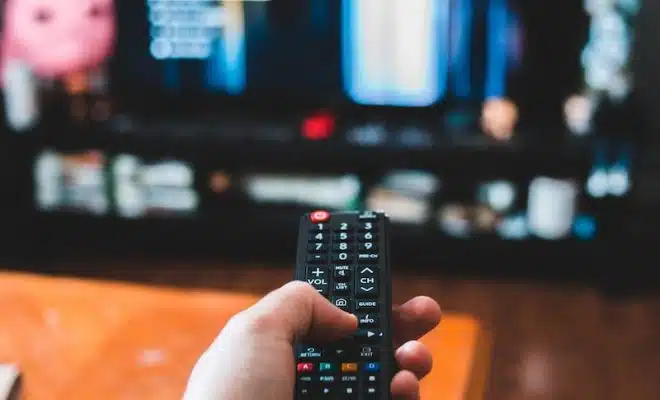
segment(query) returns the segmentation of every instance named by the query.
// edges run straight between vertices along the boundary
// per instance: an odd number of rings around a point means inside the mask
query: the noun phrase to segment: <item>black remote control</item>
[[[302,216],[299,232],[296,271],[296,279],[308,282],[320,293],[338,307],[357,316],[359,323],[358,330],[355,335],[339,342],[322,346],[312,343],[297,343],[296,348],[296,399],[353,399],[357,400],[376,399],[391,399],[390,386],[395,367],[392,341],[391,316],[392,307],[388,233],[389,219],[384,213],[370,212],[337,212],[317,211]]]

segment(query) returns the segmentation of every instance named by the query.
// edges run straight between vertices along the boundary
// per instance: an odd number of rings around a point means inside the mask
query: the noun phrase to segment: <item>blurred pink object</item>
[[[116,29],[113,0],[7,0],[4,12],[4,33],[1,44],[0,67],[3,71],[10,60],[20,61],[28,66],[35,75],[42,78],[58,78],[72,73],[86,71],[100,66],[113,53]]]

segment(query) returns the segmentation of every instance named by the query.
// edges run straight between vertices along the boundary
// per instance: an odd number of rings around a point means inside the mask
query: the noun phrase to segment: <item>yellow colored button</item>
[[[357,372],[358,370],[358,364],[356,363],[343,363],[341,366],[341,371],[345,373],[350,373]]]

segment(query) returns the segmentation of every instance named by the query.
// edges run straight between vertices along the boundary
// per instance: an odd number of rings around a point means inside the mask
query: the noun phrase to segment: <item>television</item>
[[[374,209],[387,211],[405,241],[431,243],[441,240],[513,242],[594,242],[609,234],[632,187],[632,158],[643,135],[634,60],[639,1],[509,0],[113,0],[4,0],[1,55],[4,137],[23,161],[22,182],[29,181],[30,214],[40,223],[53,223],[53,237],[76,220],[89,224],[112,224],[114,234],[143,225],[142,237],[162,234],[164,227],[197,234],[195,241],[213,241],[208,237],[263,234],[265,224],[279,237],[286,231],[294,233],[299,213],[316,209]]]

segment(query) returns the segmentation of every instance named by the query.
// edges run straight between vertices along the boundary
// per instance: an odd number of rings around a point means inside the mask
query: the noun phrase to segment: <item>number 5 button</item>
[[[356,278],[356,295],[362,297],[374,297],[378,295],[379,286],[378,275],[378,268],[373,266],[359,266],[356,271],[357,271]]]

